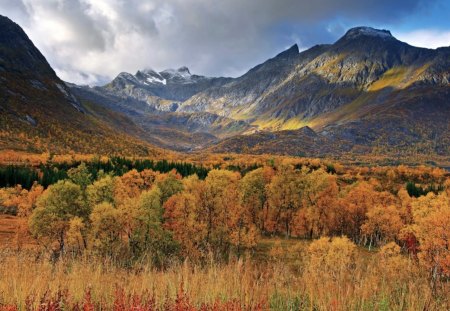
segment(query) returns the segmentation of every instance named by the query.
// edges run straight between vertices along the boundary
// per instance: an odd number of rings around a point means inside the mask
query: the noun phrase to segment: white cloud
[[[429,29],[421,29],[423,30],[411,31],[413,32],[400,33],[394,34],[398,39],[407,43],[414,46],[434,49],[440,47],[446,47],[450,46],[450,31],[444,31]]]

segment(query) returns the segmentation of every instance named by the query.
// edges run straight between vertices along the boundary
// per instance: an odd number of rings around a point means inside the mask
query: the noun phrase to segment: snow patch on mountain
[[[356,27],[349,30],[344,37],[349,39],[353,39],[362,36],[367,36],[385,38],[393,38],[393,37],[390,31],[377,29],[370,27]]]
[[[177,69],[167,69],[159,73],[168,80],[175,80],[186,83],[192,83],[193,77],[187,67],[184,66]]]
[[[160,78],[152,76],[148,77],[147,77],[146,81],[150,84],[159,83],[166,85],[167,84],[167,80],[163,78],[160,79]]]

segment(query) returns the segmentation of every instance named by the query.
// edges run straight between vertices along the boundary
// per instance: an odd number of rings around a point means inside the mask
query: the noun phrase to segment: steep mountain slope
[[[299,54],[298,46],[295,45],[262,64],[258,65],[242,76],[221,87],[211,88],[192,97],[184,103],[179,110],[188,112],[199,111],[207,111],[233,117],[251,119],[251,115],[247,113],[255,108],[256,104],[273,89],[289,77],[295,67],[310,61],[326,50],[327,46],[316,46],[307,51],[303,52]]]
[[[137,134],[142,130],[135,126],[125,115],[106,110],[94,104],[85,105],[78,101],[64,82],[59,79],[46,60],[20,27],[6,17],[0,16],[0,145],[0,149],[13,149],[34,152],[53,152],[58,153],[67,152],[137,154],[145,155],[159,153],[158,149],[149,144],[131,136],[118,128],[127,125],[127,132]]]
[[[415,48],[397,40],[387,31],[371,29],[365,26],[349,30],[346,35],[331,46],[317,46],[299,54],[292,48],[285,52],[290,56],[288,60],[277,57],[255,68],[236,80],[216,89],[209,89],[194,96],[182,105],[181,111],[207,111],[247,120],[264,129],[274,130],[299,128],[305,125],[317,126],[309,120],[324,113],[332,111],[355,100],[366,93],[383,90],[390,86],[403,89],[417,82],[435,85],[447,85],[449,78],[448,66],[444,65],[444,51]],[[264,68],[269,68],[267,75],[260,70]],[[282,69],[280,71],[269,70],[273,67]],[[245,85],[249,85],[249,91],[245,91]],[[263,79],[267,76],[270,83]]]
[[[311,57],[304,57],[319,47],[297,54],[290,71],[284,73],[284,78],[274,79],[275,83],[260,91],[258,96],[243,97],[239,84],[233,82],[223,86],[220,91],[209,89],[194,96],[183,104],[181,109],[187,111],[202,110],[244,120],[265,131],[293,130],[309,126],[322,136],[326,137],[338,146],[352,146],[351,152],[376,153],[401,153],[450,154],[450,130],[449,126],[450,112],[449,88],[450,72],[450,47],[432,50],[413,47],[394,38],[389,32],[360,26],[350,30],[333,45],[320,47],[321,51]],[[238,146],[252,145],[255,138],[259,140],[258,149],[250,148],[250,152],[272,152],[281,139],[285,145],[299,144],[291,138],[290,132],[281,132],[273,140],[269,134],[262,139],[260,134],[227,139],[211,150],[218,151],[239,151]],[[253,76],[253,69],[238,80],[251,80],[257,85],[262,75]],[[344,152],[347,148],[339,148],[335,152]],[[322,148],[318,148],[317,153],[322,154]]]

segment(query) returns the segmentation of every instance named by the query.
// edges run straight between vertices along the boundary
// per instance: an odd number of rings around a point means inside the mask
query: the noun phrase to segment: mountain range
[[[122,72],[108,84],[94,87],[74,85],[60,80],[20,27],[5,17],[0,17],[0,72],[1,148],[61,151],[67,149],[79,152],[95,151],[99,153],[114,150],[152,154],[163,148],[179,151],[190,151],[264,153],[315,156],[350,154],[406,156],[415,155],[450,155],[450,48],[428,49],[414,47],[398,40],[388,31],[364,27],[353,28],[333,44],[319,45],[300,52],[296,44],[237,78],[209,77],[194,74],[186,67],[158,72],[147,68],[133,74]],[[123,137],[118,145],[117,134]]]

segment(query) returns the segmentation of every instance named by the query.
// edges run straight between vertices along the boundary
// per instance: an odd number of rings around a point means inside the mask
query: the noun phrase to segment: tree
[[[206,200],[206,192],[205,181],[199,180],[196,174],[183,179],[183,191],[173,195],[164,204],[164,228],[172,232],[175,240],[180,244],[182,256],[195,260],[200,259],[206,255],[207,249],[206,239],[207,233]]]
[[[145,188],[144,180],[141,176],[137,171],[134,169],[115,179],[114,196],[114,201],[117,206],[123,204],[130,199],[137,198],[140,194]]]
[[[243,207],[249,211],[251,215],[253,223],[263,232],[265,231],[265,221],[268,215],[268,207],[267,200],[268,198],[267,187],[275,173],[271,167],[263,167],[252,171],[244,176],[241,180],[239,186],[240,200]]]
[[[238,190],[240,175],[239,173],[223,170],[211,170],[204,181],[199,180],[195,175],[183,180],[184,190],[170,197],[164,205],[165,211],[165,227],[173,232],[175,238],[183,248],[183,254],[199,258],[205,255],[208,250],[217,256],[226,257],[233,247],[239,254],[242,249],[255,246],[257,231],[251,220],[251,214],[240,203]]]
[[[362,225],[366,222],[367,216],[367,212],[374,206],[388,206],[397,204],[394,196],[387,192],[379,192],[375,190],[373,186],[367,182],[360,182],[355,185],[348,188],[343,194],[344,194],[339,203],[343,210],[342,220],[339,226],[340,234],[344,234],[358,243],[364,242],[364,235],[362,231]]]
[[[412,260],[410,260],[401,254],[401,247],[394,242],[390,242],[380,248],[380,250],[377,256],[380,264],[379,267],[379,275],[382,275],[384,279],[388,279],[391,282],[400,286],[408,282],[411,276],[417,273],[417,267]]]
[[[137,224],[132,235],[133,246],[138,249],[133,252],[138,255],[150,255],[154,264],[162,265],[165,259],[175,253],[177,249],[177,244],[173,241],[171,232],[167,231],[163,226],[163,218],[164,210],[162,206],[161,191],[156,185],[150,190],[144,191],[139,198],[139,209],[136,215]]]
[[[301,208],[294,214],[293,231],[296,235],[305,235],[310,238],[326,235],[333,232],[335,224],[335,208],[338,195],[338,188],[335,176],[329,174],[322,169],[318,169],[309,173],[305,172],[302,175],[302,181],[299,185],[302,193],[302,201]]]
[[[237,188],[240,175],[239,173],[222,170],[211,170],[205,180],[205,194],[203,208],[205,209],[204,214],[206,216],[207,230],[207,235],[206,239],[208,244],[216,254],[228,254],[230,244],[229,237],[229,231],[231,223],[231,215],[236,209],[239,202],[239,198]]]
[[[267,227],[269,231],[276,232],[280,232],[284,231],[288,238],[291,234],[291,228],[293,220],[293,215],[302,207],[301,173],[294,170],[292,166],[282,166],[272,180],[268,187],[269,195],[269,204],[271,211],[271,222]]]
[[[387,242],[388,241],[394,241],[397,237],[404,225],[401,216],[399,209],[396,206],[392,205],[385,207],[381,205],[377,205],[369,209],[366,215],[367,218],[361,228],[363,234],[367,236],[369,240],[369,247],[373,245],[379,245]]]
[[[32,211],[36,208],[36,204],[37,200],[42,194],[44,190],[42,186],[35,182],[32,186],[30,190],[24,193],[22,193],[22,200],[19,202],[18,207],[18,216],[23,217],[27,217],[31,215]]]
[[[157,180],[156,184],[161,191],[161,199],[162,203],[166,202],[171,196],[183,190],[183,184],[181,180],[182,176],[178,174],[173,169],[170,173],[158,175],[156,180]]]
[[[125,247],[126,245],[122,239],[123,227],[123,219],[121,213],[118,209],[114,208],[112,204],[107,202],[103,202],[95,206],[90,216],[91,228],[90,235],[91,233],[91,246],[92,250],[104,256],[116,257]]]
[[[445,181],[444,185],[445,191],[448,197],[450,197],[450,178],[449,178]]]
[[[433,286],[441,279],[450,277],[450,198],[444,193],[437,195],[430,193],[425,196],[421,197],[412,202],[412,210],[414,223],[407,228],[404,233],[413,234],[419,244],[419,251],[418,256],[420,263],[430,271],[430,275]]]
[[[153,185],[158,175],[158,173],[150,169],[144,169],[144,170],[140,172],[140,174],[143,180],[145,189],[150,189]]]
[[[18,207],[22,200],[22,197],[27,195],[28,190],[24,189],[19,185],[8,188],[0,188],[0,212],[8,214],[18,214]]]
[[[417,230],[420,251],[418,255],[420,261],[425,267],[429,269],[432,280],[436,281],[441,279],[450,277],[450,206],[446,206],[438,211],[433,212],[422,220],[419,225]]]
[[[207,224],[202,216],[200,217],[198,206],[199,202],[195,195],[186,191],[171,196],[165,203],[164,206],[165,211],[164,216],[164,228],[173,233],[174,239],[178,242],[181,247],[183,257],[188,257],[191,259],[196,260],[200,259],[206,255],[207,247],[206,243],[207,231]]]
[[[69,169],[67,173],[70,180],[75,184],[79,185],[81,189],[83,192],[86,190],[87,186],[91,184],[92,182],[92,176],[89,171],[85,163],[83,161],[78,167]]]
[[[86,240],[87,231],[86,224],[81,217],[73,217],[69,222],[69,228],[67,234],[67,244],[70,249],[75,252],[80,252],[87,248],[87,238]]]
[[[80,217],[84,222],[88,219],[90,210],[82,199],[81,187],[71,182],[72,181],[63,180],[49,187],[37,201],[37,207],[32,214],[29,222],[30,230],[35,237],[50,243],[57,241],[59,245],[59,253],[63,253],[67,236],[66,235],[69,229],[71,220],[76,217]]]
[[[90,205],[92,207],[101,203],[106,202],[113,204],[114,203],[115,185],[115,179],[109,175],[106,176],[96,181],[91,185],[88,186],[86,191],[87,193],[87,198]]]

